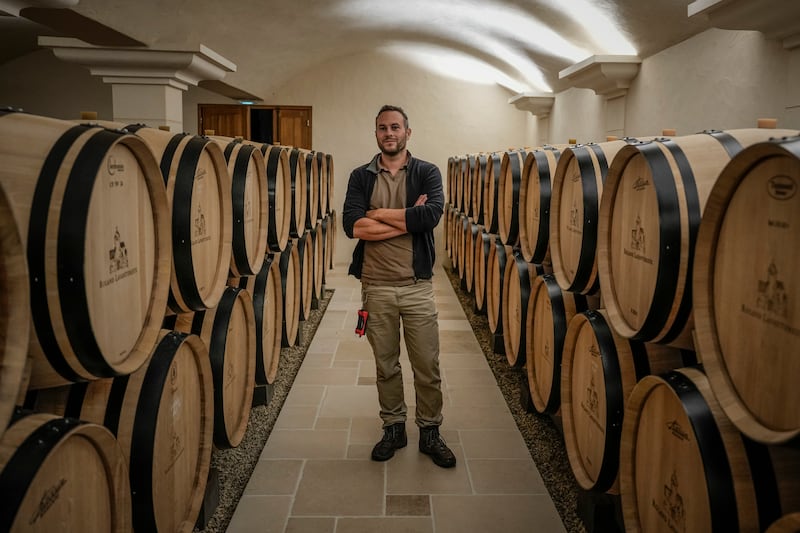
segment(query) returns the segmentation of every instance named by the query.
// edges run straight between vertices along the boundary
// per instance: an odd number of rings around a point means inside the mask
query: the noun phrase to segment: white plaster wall
[[[626,122],[626,135],[656,135],[664,128],[674,128],[680,136],[708,129],[726,129],[756,127],[757,118],[778,118],[778,127],[800,128],[796,118],[791,119],[786,111],[790,52],[786,51],[778,42],[766,40],[760,32],[711,29],[644,60],[637,76],[633,81],[627,97]]]
[[[18,108],[33,114],[68,120],[79,119],[82,111],[96,111],[100,117],[111,120],[112,115],[112,103],[111,86],[103,83],[100,78],[91,76],[88,69],[64,62],[56,58],[51,50],[40,50],[0,65],[0,106]]]
[[[597,96],[591,89],[571,88],[557,94],[553,106],[550,117],[550,132],[546,142],[553,144],[561,144],[568,143],[570,139],[576,139],[579,143],[605,141],[605,97]]]
[[[415,156],[433,162],[439,167],[446,183],[447,160],[450,156],[499,150],[523,146],[536,135],[529,114],[508,104],[509,93],[498,85],[478,85],[436,75],[411,64],[380,53],[367,52],[324,64],[278,89],[271,103],[313,106],[313,148],[333,155],[335,164],[335,208],[340,215],[350,171],[369,160],[377,151],[374,133],[374,119],[379,108],[385,103],[403,106],[409,116],[412,134],[408,147]],[[340,228],[336,253],[336,262],[348,263],[355,243],[346,238]],[[443,237],[441,223],[436,233],[438,259],[444,257]]]

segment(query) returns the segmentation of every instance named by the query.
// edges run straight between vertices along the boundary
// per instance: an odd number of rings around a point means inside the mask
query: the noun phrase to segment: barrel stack
[[[2,333],[0,381],[0,485],[11,498],[0,515],[2,531],[17,530],[21,520],[34,520],[37,530],[190,532],[194,529],[208,484],[213,450],[236,447],[242,442],[252,407],[269,401],[269,388],[278,375],[281,348],[297,345],[299,325],[324,295],[324,274],[331,266],[337,214],[332,209],[333,159],[329,154],[211,135],[174,134],[163,128],[99,121],[93,116],[72,122],[8,109],[0,111],[0,149],[5,163],[0,171],[0,290],[7,301],[0,323]],[[60,494],[43,514],[35,511],[53,490]]]
[[[796,523],[800,502],[800,397],[796,383],[800,330],[793,295],[798,294],[797,249],[800,206],[800,131],[775,129],[774,121],[762,120],[756,128],[679,135],[666,129],[661,135],[539,147],[449,158],[446,246],[455,273],[464,253],[473,253],[471,291],[475,311],[486,313],[494,350],[521,374],[521,402],[531,416],[549,416],[563,432],[567,454],[586,510],[612,501],[616,511],[608,527],[633,531],[782,531]],[[483,189],[479,199],[473,195],[471,213],[465,209],[463,175],[474,159],[473,185]],[[481,228],[462,245],[464,220]]]

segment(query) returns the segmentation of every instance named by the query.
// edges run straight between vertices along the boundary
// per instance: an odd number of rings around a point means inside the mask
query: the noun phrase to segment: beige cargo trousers
[[[432,280],[417,280],[412,285],[398,286],[362,285],[362,307],[368,311],[366,334],[375,358],[377,373],[377,386],[381,417],[384,427],[400,422],[405,422],[407,418],[407,407],[404,397],[403,380],[400,362],[400,338],[401,324],[406,347],[413,372],[416,397],[415,422],[420,427],[440,426],[442,422],[442,405],[441,380],[439,366],[439,342],[438,315],[435,304]]]

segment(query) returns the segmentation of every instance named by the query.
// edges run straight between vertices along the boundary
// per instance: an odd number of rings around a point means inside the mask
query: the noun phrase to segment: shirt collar
[[[380,164],[380,152],[373,157],[373,158],[367,167],[367,170],[377,175],[381,170],[388,170]],[[400,169],[406,169],[410,163],[412,158],[412,154],[409,150],[407,153],[407,158],[405,164]]]

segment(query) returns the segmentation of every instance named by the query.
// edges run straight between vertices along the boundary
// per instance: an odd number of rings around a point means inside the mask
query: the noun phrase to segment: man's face
[[[406,129],[404,123],[404,119],[401,113],[396,111],[385,111],[378,116],[376,123],[376,138],[378,146],[382,153],[391,156],[396,155],[401,152],[406,148],[406,143],[411,133],[411,129]]]

